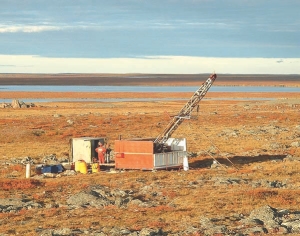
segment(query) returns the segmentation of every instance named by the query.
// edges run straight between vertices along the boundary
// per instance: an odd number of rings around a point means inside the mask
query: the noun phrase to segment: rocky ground
[[[123,171],[109,170],[94,174],[83,175],[70,170],[54,175],[33,175],[31,179],[19,178],[18,173],[24,170],[14,170],[14,177],[8,175],[2,179],[1,187],[5,192],[1,193],[0,203],[1,221],[3,235],[260,235],[264,234],[275,235],[291,234],[299,236],[300,230],[299,224],[300,218],[299,203],[299,180],[298,167],[300,159],[290,156],[280,159],[276,159],[269,161],[258,161],[251,164],[242,163],[234,167],[213,163],[209,166],[184,171],[180,170],[143,172],[139,171]],[[31,160],[27,158],[19,161],[25,163]]]
[[[300,98],[298,93],[283,94],[257,93],[208,93],[206,99],[202,101],[198,113],[194,113],[192,119],[185,121],[172,136],[187,138],[189,157],[189,171],[180,169],[153,171],[129,170],[116,170],[112,167],[104,168],[98,173],[80,174],[70,169],[58,174],[36,174],[35,166],[48,162],[61,163],[69,161],[69,140],[74,137],[99,137],[106,136],[113,148],[114,142],[120,134],[124,138],[156,137],[162,130],[171,118],[186,102],[180,98],[189,98],[191,94],[181,94],[168,94],[174,99],[166,101],[98,103],[92,102],[75,102],[39,103],[21,108],[4,107],[0,111],[0,190],[0,235],[265,235],[300,235],[300,176],[299,172],[300,156]],[[12,98],[41,97],[113,97],[115,94],[55,93],[31,94],[17,93],[11,94]],[[125,93],[116,95],[122,97],[164,97],[166,94],[131,94]],[[25,166],[28,162],[32,164],[31,178],[25,179]],[[0,97],[8,98],[6,93],[0,93]]]

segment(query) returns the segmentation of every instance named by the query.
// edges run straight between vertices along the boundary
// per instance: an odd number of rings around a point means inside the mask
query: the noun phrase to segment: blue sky
[[[207,73],[214,71],[221,73],[267,73],[300,74],[300,0],[294,0],[150,0],[17,0],[0,0],[0,73],[71,73],[75,72],[86,73]]]

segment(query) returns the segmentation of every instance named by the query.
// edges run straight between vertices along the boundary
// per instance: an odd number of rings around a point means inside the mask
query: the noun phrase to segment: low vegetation
[[[112,235],[110,230],[115,228],[139,231],[145,228],[160,229],[167,235],[202,235],[203,231],[187,231],[192,227],[199,229],[203,226],[200,221],[205,217],[213,220],[216,225],[224,225],[231,230],[243,216],[249,216],[254,209],[267,205],[279,209],[287,209],[291,211],[299,211],[300,193],[299,187],[300,179],[299,169],[300,151],[300,125],[299,121],[300,101],[299,94],[269,94],[270,99],[260,99],[269,95],[262,94],[247,95],[247,99],[243,100],[230,99],[231,94],[220,94],[215,97],[211,95],[201,103],[199,113],[184,122],[174,134],[173,137],[186,137],[190,154],[189,163],[190,171],[176,170],[148,171],[132,170],[111,172],[105,171],[94,174],[42,178],[35,174],[34,164],[32,168],[32,178],[25,180],[25,166],[13,161],[29,156],[38,164],[45,155],[55,154],[59,158],[69,158],[69,140],[74,137],[99,137],[106,136],[113,147],[115,141],[121,134],[124,139],[144,137],[154,137],[160,133],[173,115],[184,105],[184,101],[117,102],[113,103],[88,102],[56,103],[40,103],[35,107],[24,109],[2,109],[0,115],[0,167],[0,198],[19,200],[28,207],[20,207],[16,210],[0,212],[1,233],[9,235],[39,235],[47,229],[85,230],[89,232],[100,230],[108,235]],[[131,200],[140,201],[146,205],[127,204],[122,205],[110,204],[102,207],[84,206],[71,206],[68,202],[71,196],[88,192],[105,186],[112,191],[120,190],[129,195]]]

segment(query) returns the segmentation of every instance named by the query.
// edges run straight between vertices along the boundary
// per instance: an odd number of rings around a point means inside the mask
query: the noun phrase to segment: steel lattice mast
[[[178,127],[183,121],[185,119],[189,118],[194,108],[198,105],[201,100],[206,94],[209,89],[210,88],[217,77],[217,75],[216,74],[212,74],[199,88],[193,95],[176,116],[173,117],[173,118],[162,133],[158,135],[154,142],[156,144],[158,144],[158,146],[162,146],[171,136],[172,134]]]

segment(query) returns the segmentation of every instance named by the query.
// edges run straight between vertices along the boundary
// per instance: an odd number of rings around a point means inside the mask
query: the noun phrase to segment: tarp
[[[58,165],[47,165],[42,167],[41,170],[42,173],[60,173],[64,171],[62,170],[64,170],[62,165],[60,164],[56,164]]]

